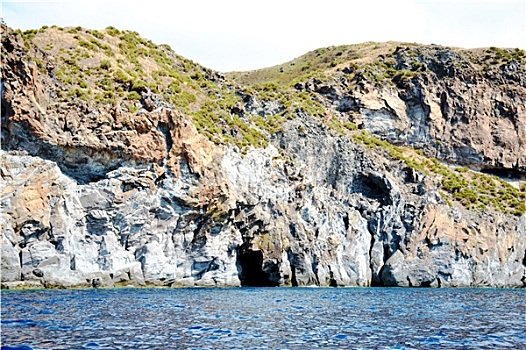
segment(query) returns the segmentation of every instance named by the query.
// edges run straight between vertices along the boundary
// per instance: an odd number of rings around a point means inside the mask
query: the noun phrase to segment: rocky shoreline
[[[203,131],[198,114],[192,116],[145,88],[134,112],[124,97],[120,104],[96,104],[73,97],[64,101],[56,96],[62,85],[55,80],[49,56],[39,65],[26,51],[22,38],[3,26],[2,45],[2,127],[1,176],[2,288],[75,288],[137,286],[189,287],[234,286],[335,286],[472,287],[526,288],[526,215],[522,210],[526,192],[482,171],[514,175],[520,187],[524,181],[525,148],[526,88],[522,64],[515,64],[515,72],[503,69],[500,76],[472,82],[469,92],[463,90],[469,76],[479,77],[453,50],[422,47],[426,71],[399,84],[381,88],[364,80],[349,90],[344,70],[334,72],[340,84],[309,79],[294,87],[293,94],[308,91],[325,114],[310,113],[307,107],[294,109],[293,115],[282,120],[279,129],[267,135],[259,147],[241,141],[251,129],[243,123],[221,132],[237,142],[223,143]],[[283,101],[238,92],[239,101],[224,118],[246,123],[281,117]],[[205,71],[202,86],[228,84],[218,75]],[[401,49],[393,54],[401,68],[411,54]],[[489,198],[504,198],[500,206]],[[477,104],[481,96],[488,97],[485,103]],[[460,192],[469,186],[469,193]]]

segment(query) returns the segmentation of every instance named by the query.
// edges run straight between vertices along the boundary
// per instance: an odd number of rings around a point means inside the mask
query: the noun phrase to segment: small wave
[[[90,342],[86,344],[85,343],[84,348],[99,348],[100,346],[101,345],[95,342]]]
[[[37,325],[37,322],[27,319],[21,319],[19,320],[2,320],[1,323],[2,326],[7,327],[11,326],[14,327],[20,326],[21,327],[33,327]]]
[[[18,345],[12,346],[2,345],[0,349],[3,350],[33,350],[33,348],[27,345]]]

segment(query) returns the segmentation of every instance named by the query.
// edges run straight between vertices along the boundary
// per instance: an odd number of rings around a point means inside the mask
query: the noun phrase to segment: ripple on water
[[[326,289],[280,288],[220,289],[150,289],[16,292],[2,293],[2,349],[48,349],[68,347],[82,349],[141,349],[170,347],[203,349],[212,348],[327,348],[430,349],[440,348],[463,349],[523,348],[526,341],[524,317],[522,313],[526,290],[463,289],[434,290],[367,288]]]
[[[37,322],[33,320],[29,319],[15,319],[17,320],[2,319],[1,322],[2,327],[32,327],[36,326]]]
[[[95,348],[99,348],[102,346],[98,343],[94,342],[89,342],[82,347],[90,349]]]

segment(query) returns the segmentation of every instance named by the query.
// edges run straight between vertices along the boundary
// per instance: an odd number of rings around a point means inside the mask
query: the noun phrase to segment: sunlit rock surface
[[[448,203],[440,193],[440,180],[433,174],[415,170],[388,156],[385,150],[360,144],[321,123],[319,118],[299,111],[294,119],[287,119],[263,149],[214,143],[197,131],[190,117],[167,105],[157,104],[145,94],[139,114],[106,105],[94,108],[77,99],[67,103],[52,100],[50,86],[33,63],[24,60],[22,44],[12,33],[2,37],[2,150],[0,154],[1,188],[2,284],[3,288],[147,286],[420,286],[425,287],[468,286],[525,287],[526,216],[506,214],[493,210],[470,210],[458,203]],[[394,143],[412,145],[445,160],[479,169],[508,171],[523,177],[526,158],[523,66],[502,68],[506,72],[492,80],[468,69],[460,70],[452,62],[459,59],[452,51],[438,52],[428,49],[422,53],[435,80],[416,80],[380,89],[368,84],[348,93],[341,86],[313,81],[296,88],[317,91],[319,100],[335,114],[353,112],[354,123]],[[268,115],[281,113],[279,102],[263,103],[252,97],[232,111],[244,115]],[[521,77],[513,89],[500,80]],[[399,49],[397,65],[404,63],[404,50]]]

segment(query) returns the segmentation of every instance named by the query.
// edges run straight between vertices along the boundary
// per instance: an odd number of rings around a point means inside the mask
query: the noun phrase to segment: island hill
[[[2,230],[2,288],[149,286],[453,286],[525,287],[526,258],[526,58],[524,50],[489,48],[471,50],[391,42],[321,48],[280,66],[247,72],[217,73],[176,54],[166,45],[157,45],[135,33],[110,27],[102,30],[49,27],[23,32],[2,25],[2,129],[1,134]]]

